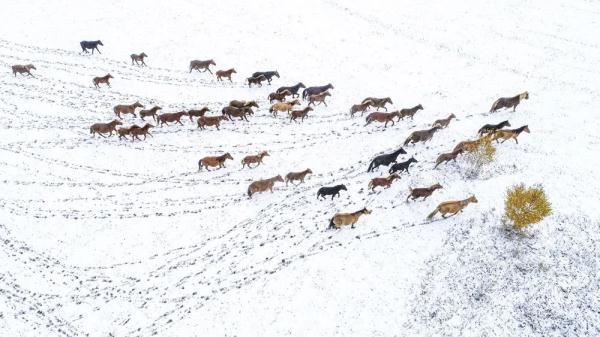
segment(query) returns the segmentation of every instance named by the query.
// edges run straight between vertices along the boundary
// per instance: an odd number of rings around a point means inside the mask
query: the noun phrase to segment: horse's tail
[[[203,170],[202,169],[202,160],[199,160],[198,164],[199,168],[199,171]]]
[[[330,220],[328,228],[327,228],[328,230],[333,229],[335,228],[334,219],[334,218],[333,216]]]
[[[274,111],[273,107],[270,107],[269,110],[270,113],[273,113],[273,109]]]
[[[93,127],[90,127],[90,134],[93,134],[94,132],[94,131]]]
[[[438,211],[437,207],[434,211],[427,216],[427,220],[431,220],[438,212]]]
[[[413,138],[410,136],[405,140],[404,145],[405,146],[407,146],[411,140]]]
[[[489,112],[493,112],[495,111],[500,100],[501,99],[497,99],[492,105],[492,106]]]
[[[252,195],[252,191],[251,186],[249,186],[247,192],[247,193],[249,197],[250,199]]]
[[[368,168],[367,172],[371,172],[374,168],[375,164],[375,160],[373,160],[370,164]]]
[[[306,89],[304,89],[302,94],[302,98],[305,99],[306,99],[306,98],[308,94],[308,90]]]
[[[369,181],[368,185],[368,189],[372,188],[373,184],[373,183],[372,179],[371,181]]]

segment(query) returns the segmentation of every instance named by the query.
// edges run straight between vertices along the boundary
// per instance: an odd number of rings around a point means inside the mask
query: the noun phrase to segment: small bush
[[[477,178],[483,170],[485,166],[490,164],[494,161],[496,152],[496,148],[492,144],[490,136],[480,138],[476,147],[473,151],[466,154],[466,160],[470,163],[470,167],[467,170],[467,177],[472,178]]]
[[[544,190],[541,186],[537,186],[526,188],[524,184],[520,184],[512,187],[507,190],[505,202],[505,217],[511,222],[512,226],[515,230],[521,230],[529,225],[539,222],[551,213],[551,206],[547,198]]]

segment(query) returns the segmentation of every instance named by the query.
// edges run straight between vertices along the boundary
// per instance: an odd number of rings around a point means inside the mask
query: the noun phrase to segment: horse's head
[[[530,133],[530,129],[529,131],[528,125],[526,125],[523,127],[523,131],[524,131],[528,133]]]
[[[339,185],[338,186],[340,190],[344,190],[347,191],[347,187],[343,184]]]
[[[140,57],[148,57],[148,55],[143,52],[140,54]]]
[[[122,122],[118,120],[117,121],[116,119],[112,121],[111,124],[116,125],[114,126],[118,125],[122,125]]]
[[[145,107],[138,101],[136,101],[133,105],[134,108],[138,107],[143,108]]]
[[[103,46],[103,43],[99,40],[95,41],[98,42],[96,43],[102,46]]]
[[[28,69],[28,70],[33,69],[37,70],[35,66],[33,64],[29,64],[24,67]]]
[[[326,88],[333,89],[335,88],[333,86],[330,82],[326,87]]]
[[[107,79],[112,78],[114,77],[112,76],[109,72],[106,76]]]
[[[393,104],[393,103],[390,97],[386,97],[384,100],[384,102],[389,102],[387,103]]]
[[[452,113],[448,118],[451,119],[456,118],[455,114]]]
[[[277,70],[274,72],[274,76],[278,77],[279,79],[280,77],[280,76]]]
[[[417,160],[413,157],[411,157],[408,161],[408,163],[417,162],[419,161]]]
[[[248,107],[252,107],[253,106],[257,108],[259,108],[258,103],[257,105],[256,101],[250,101],[247,103]]]
[[[214,60],[210,59],[212,60],[209,60],[209,64],[215,65],[216,67],[216,62],[215,64]]]
[[[233,69],[232,67],[231,72],[233,73],[237,73],[234,67]]]
[[[306,88],[306,86],[301,82],[298,83],[299,88]]]
[[[231,157],[230,153],[226,153],[224,156],[224,159],[228,159],[233,160],[232,155]]]
[[[305,174],[313,174],[312,170],[309,168],[307,168],[305,172],[307,173]]]
[[[298,99],[294,99],[294,100],[289,103],[289,104],[293,106],[296,105],[300,105],[300,103]]]
[[[277,175],[274,179],[274,181],[284,182],[284,181],[281,175]]]
[[[367,209],[365,206],[360,212],[362,214],[363,214],[367,215],[372,213],[372,211]]]
[[[325,91],[323,94],[323,96],[331,96],[330,92],[329,91]]]
[[[407,154],[407,152],[401,147],[397,152],[400,154]]]
[[[430,189],[434,190],[438,189],[442,189],[444,187],[442,186],[438,183],[435,184],[430,187]]]
[[[314,109],[312,107],[308,106],[305,108],[306,112],[313,111]]]
[[[478,201],[474,195],[470,196],[467,200],[470,202],[474,203],[478,203]]]
[[[149,128],[154,128],[155,126],[149,123],[146,123],[144,127],[142,128],[151,129]]]
[[[526,91],[520,95],[520,99],[529,99],[529,93]]]
[[[158,106],[154,106],[153,109],[155,111],[162,110],[162,107]]]
[[[392,173],[388,178],[389,179],[392,181],[396,179],[400,179],[400,175],[396,172]]]
[[[262,151],[260,154],[261,157],[268,156],[270,156],[267,151]]]
[[[423,110],[424,109],[422,105],[420,104],[419,104],[416,106],[417,110]]]

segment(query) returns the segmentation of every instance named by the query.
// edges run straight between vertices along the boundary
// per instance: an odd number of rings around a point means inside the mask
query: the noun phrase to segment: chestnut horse
[[[301,110],[295,110],[291,111],[290,122],[292,121],[296,121],[297,118],[301,118],[302,123],[303,121],[307,116],[309,111],[313,111],[313,108],[312,108],[308,106]]]
[[[171,113],[165,113],[158,116],[157,117],[157,123],[162,127],[163,123],[168,125],[169,122],[176,122],[182,125],[184,124],[180,121],[180,120],[182,116],[186,116],[189,114],[185,111],[179,111],[181,112]]]
[[[513,112],[515,111],[521,100],[530,98],[529,97],[529,95],[527,91],[524,92],[513,97],[503,97],[496,100],[493,104],[489,112],[495,112],[500,109],[505,108],[513,108]]]
[[[254,107],[259,108],[258,104],[254,101],[246,101],[234,100],[229,103],[229,106],[232,106],[238,108],[242,108],[249,107],[247,108]]]
[[[204,131],[206,125],[207,126],[215,126],[219,131],[219,126],[221,121],[223,120],[227,120],[229,119],[225,116],[213,116],[209,117],[205,116],[200,116],[197,121],[198,128],[199,128]]]
[[[228,153],[222,154],[224,155],[214,157],[212,156],[205,157],[199,160],[198,164],[200,172],[204,166],[208,172],[208,167],[213,167],[224,168],[226,164],[224,164],[227,159],[233,160],[232,156]]]
[[[259,180],[251,183],[248,188],[247,193],[250,199],[251,197],[252,199],[252,195],[256,193],[263,192],[267,190],[270,190],[272,194],[273,192],[273,187],[276,181],[277,182],[284,182],[283,177],[282,179],[281,175],[278,175],[274,177],[269,179]]]
[[[141,110],[139,113],[142,120],[144,120],[145,117],[150,116],[152,117],[155,122],[158,110],[161,110],[162,108],[158,106],[154,106],[154,107],[148,110]]]
[[[410,193],[409,194],[406,199],[407,203],[411,197],[413,201],[419,198],[423,198],[424,202],[435,190],[444,188],[438,183],[435,184],[429,187],[421,188],[409,188]]]
[[[124,138],[127,139],[126,135],[130,135],[132,130],[137,128],[137,129],[141,128],[139,126],[134,124],[128,128],[120,128],[117,130],[118,138],[120,139]]]
[[[105,138],[107,137],[102,134],[107,133],[111,136],[113,131],[117,132],[116,131],[116,126],[118,125],[122,125],[122,122],[118,120],[114,120],[112,121],[108,123],[97,123],[93,124],[90,128],[90,133],[93,137],[97,133],[101,136]]]
[[[397,111],[395,111],[391,113],[377,112],[370,113],[366,118],[366,122],[365,127],[374,121],[385,123],[383,127],[387,127],[388,122],[392,122],[392,127],[395,123],[393,119],[396,117],[400,118],[400,113]]]
[[[248,165],[248,168],[253,168],[249,165],[251,164],[257,164],[253,167],[255,168],[259,166],[259,165],[263,163],[262,161],[265,156],[269,156],[269,155],[267,151],[263,151],[256,155],[250,155],[243,158],[241,162],[243,166],[241,167],[243,168]]]
[[[140,61],[142,66],[146,66],[146,65],[143,58],[148,57],[143,51],[142,53],[138,55],[136,54],[131,54],[130,56],[132,63],[133,66],[134,62],[134,60],[137,65],[140,65]]]
[[[154,125],[147,123],[142,127],[140,127],[133,129],[130,130],[130,134],[132,137],[132,141],[135,139],[142,140],[138,137],[142,135],[144,136],[144,140],[146,139],[147,135],[153,136],[149,131],[149,129],[154,127]]]
[[[462,147],[458,149],[453,151],[454,152],[447,153],[443,153],[439,155],[436,161],[436,165],[434,167],[435,170],[440,164],[450,161],[456,161],[457,156],[465,151]]]
[[[233,121],[233,117],[239,117],[241,121],[242,120],[249,122],[248,118],[247,120],[247,115],[253,114],[252,109],[248,107],[240,108],[233,107],[231,106],[227,106],[222,109],[222,115],[226,115],[230,118],[229,119]]]
[[[292,172],[288,173],[285,177],[286,186],[288,186],[288,182],[292,183],[294,185],[298,185],[305,182],[304,181],[306,175],[311,174],[313,173],[311,169],[307,168],[306,170],[299,172]],[[294,183],[295,180],[299,180],[299,183],[297,184]]]
[[[135,108],[139,107],[143,108],[144,106],[138,101],[136,101],[136,102],[130,105],[118,105],[113,108],[115,115],[121,119],[122,119],[121,114],[133,114],[134,117],[137,117],[135,113]]]
[[[188,110],[188,115],[190,119],[190,121],[194,121],[192,117],[197,117],[204,116],[206,112],[210,111],[211,110],[207,107],[204,107],[198,110]]]
[[[284,90],[280,92],[275,92],[271,93],[268,95],[269,103],[271,103],[275,100],[281,101],[281,102],[285,101],[286,96],[288,96],[292,95],[291,91],[287,90]]]
[[[218,81],[222,81],[222,78],[228,78],[232,83],[232,78],[231,80],[232,73],[237,73],[235,69],[233,68],[232,68],[228,70],[219,70],[215,72]]]
[[[109,79],[113,78],[113,77],[110,73],[102,77],[97,77],[93,78],[93,82],[96,88],[99,88],[99,84],[105,83],[109,87],[111,87],[109,81]]]
[[[315,102],[318,102],[318,105],[323,104],[326,106],[327,106],[325,100],[327,96],[331,96],[331,95],[328,90],[320,93],[312,95],[309,96],[309,101],[308,105],[312,105],[311,104],[315,105]]]
[[[377,112],[380,108],[384,108],[386,112],[388,111],[387,107],[385,105],[388,103],[393,104],[393,103],[390,97],[380,98],[370,97],[366,97],[361,103],[361,104],[365,104],[369,101],[373,102],[371,104],[371,106],[378,108],[376,110]]]
[[[374,178],[369,182],[368,186],[369,190],[370,188],[373,192],[375,188],[380,186],[384,186],[386,189],[390,187],[394,180],[399,179],[400,179],[400,177],[398,173],[393,173],[386,177],[378,177]]]
[[[353,118],[355,113],[360,111],[361,113],[361,117],[362,117],[364,113],[373,103],[371,100],[368,100],[363,103],[351,106],[350,113],[351,118]]]
[[[12,71],[15,77],[17,73],[22,74],[26,73],[27,74],[30,76],[34,77],[30,71],[32,69],[37,70],[35,66],[31,64],[26,64],[28,65],[13,65],[12,67]]]
[[[212,72],[209,68],[210,64],[216,66],[216,63],[211,59],[209,60],[202,61],[198,60],[194,60],[190,61],[189,70],[190,74],[195,68],[199,73],[201,69],[205,70],[203,72],[207,71],[212,74]]]

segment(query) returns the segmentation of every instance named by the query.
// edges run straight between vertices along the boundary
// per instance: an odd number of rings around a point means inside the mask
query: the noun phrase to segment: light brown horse
[[[259,107],[256,101],[255,101],[234,100],[229,103],[229,106],[232,106],[238,108],[248,108],[255,107],[258,109]]]
[[[378,177],[371,179],[371,180],[368,185],[368,188],[374,191],[375,188],[379,186],[384,186],[386,189],[390,187],[394,180],[399,179],[400,179],[400,177],[397,173],[393,173],[387,177]]]
[[[186,116],[189,114],[185,111],[179,111],[181,112],[171,113],[165,113],[157,116],[157,124],[158,124],[162,127],[163,124],[167,124],[172,122],[176,122],[180,124],[180,125],[184,125],[183,124],[180,120],[182,116]]]
[[[34,77],[32,73],[29,71],[32,69],[37,70],[35,66],[31,64],[26,64],[28,65],[13,65],[12,67],[12,71],[15,77],[17,73],[22,74],[27,74],[30,76]]]
[[[420,104],[410,109],[401,109],[400,112],[400,118],[403,119],[405,118],[403,117],[410,117],[411,119],[412,120],[417,111],[423,109],[423,106]]]
[[[273,103],[275,100],[283,102],[285,101],[286,97],[292,95],[292,93],[288,90],[284,90],[280,92],[275,92],[271,93],[268,95],[269,103]]]
[[[264,192],[269,189],[273,194],[273,187],[276,181],[277,182],[284,182],[283,177],[282,179],[281,175],[277,175],[277,176],[267,179],[255,181],[250,184],[247,191],[249,198],[252,198],[252,195],[257,193]]]
[[[326,97],[330,96],[332,95],[328,92],[330,91],[325,91],[318,94],[310,95],[309,96],[309,101],[308,105],[310,106],[311,104],[315,105],[315,102],[319,102],[318,103],[317,105],[324,104],[326,107],[327,105],[325,101]]]
[[[445,128],[449,125],[450,121],[454,118],[456,118],[456,117],[452,112],[447,118],[443,119],[439,119],[435,121],[432,125],[433,126],[440,126],[441,128]]]
[[[351,225],[351,229],[355,227],[355,223],[356,223],[362,214],[367,215],[373,213],[365,207],[365,208],[353,213],[336,213],[333,218],[331,218],[328,229],[338,229],[342,227],[347,225]]]
[[[360,103],[364,104],[368,101],[372,101],[371,106],[376,107],[378,112],[379,108],[384,108],[386,112],[387,110],[388,112],[387,107],[384,106],[388,103],[393,105],[393,103],[390,97],[380,98],[371,97],[367,97]]]
[[[152,117],[155,122],[158,110],[161,110],[162,108],[158,106],[154,106],[154,107],[148,110],[141,110],[139,113],[140,116],[143,121],[145,119],[143,118],[150,116]]]
[[[222,78],[228,78],[232,83],[232,81],[231,77],[233,73],[237,73],[235,69],[233,68],[226,70],[219,70],[215,72],[218,81],[222,81]]]
[[[93,124],[90,128],[90,133],[93,137],[97,133],[101,136],[107,138],[103,134],[108,132],[111,137],[114,130],[116,133],[116,126],[119,125],[123,125],[121,124],[123,123],[118,120],[114,120],[108,123],[97,123]]]
[[[435,190],[444,188],[438,183],[435,184],[429,187],[421,188],[409,188],[410,192],[408,196],[407,197],[406,202],[408,202],[411,197],[413,201],[419,198],[423,198],[424,202]]]
[[[286,186],[288,186],[288,182],[292,183],[293,185],[298,185],[305,182],[304,181],[306,175],[311,174],[313,173],[311,169],[307,168],[306,170],[299,172],[292,172],[288,173],[285,177]],[[297,184],[293,182],[299,179],[299,183]]]
[[[208,156],[203,158],[199,160],[198,164],[200,172],[204,166],[208,172],[209,171],[209,167],[219,167],[216,169],[224,168],[225,166],[225,161],[228,159],[233,160],[232,156],[228,153],[226,153],[220,156]]]
[[[204,116],[206,112],[210,111],[211,110],[207,107],[204,107],[198,110],[188,110],[188,115],[190,119],[190,121],[193,121],[193,117],[197,117]]]
[[[255,84],[259,86],[260,87],[262,87],[262,82],[267,81],[269,80],[263,75],[259,75],[259,76],[247,78],[248,85],[250,88],[252,84]]]
[[[259,165],[263,163],[262,161],[265,156],[269,156],[269,155],[267,151],[263,151],[256,155],[250,155],[243,158],[241,162],[243,166],[241,167],[243,168],[248,165],[248,168],[252,168],[250,164],[257,164],[253,167],[255,168],[259,166]]]
[[[313,111],[313,108],[312,108],[308,106],[301,110],[295,110],[291,111],[290,122],[292,121],[296,121],[297,118],[301,118],[302,123],[307,116],[309,111]]]
[[[496,140],[498,142],[499,139],[503,139],[501,143],[503,143],[507,140],[512,139],[514,139],[517,144],[518,144],[518,142],[517,137],[524,131],[528,133],[530,133],[530,131],[527,125],[511,130],[503,129],[495,131],[492,137],[492,140]]]
[[[451,161],[456,161],[456,159],[458,155],[463,153],[464,149],[461,147],[449,153],[444,153],[439,155],[436,161],[436,166],[435,164],[434,169],[438,167],[441,164],[453,160]]]
[[[364,113],[369,107],[373,105],[373,102],[370,100],[366,100],[365,102],[360,104],[354,105],[351,107],[350,112],[351,118],[353,118],[355,113],[360,111],[361,113],[361,117],[362,117]]]
[[[411,133],[404,143],[405,146],[409,144],[410,143],[414,144],[418,142],[426,142],[430,140],[433,136],[434,133],[440,129],[439,125],[427,130],[414,131],[416,132]]]
[[[529,95],[527,91],[524,92],[513,97],[503,97],[496,100],[493,104],[490,110],[490,112],[495,112],[500,109],[503,108],[513,108],[513,112],[515,111],[521,100],[528,99],[529,99]]]
[[[194,69],[198,71],[199,73],[203,68],[203,73],[207,71],[212,74],[212,72],[209,68],[210,64],[216,66],[216,63],[211,59],[209,60],[202,61],[198,60],[192,60],[190,63],[189,70],[190,74]]]
[[[479,139],[471,141],[462,141],[457,144],[453,150],[453,152],[457,151],[457,150],[461,149],[466,152],[471,152],[475,150],[480,144],[492,139],[493,135],[491,134],[487,134],[485,135],[480,137]]]
[[[284,112],[288,112],[288,113],[293,109],[294,105],[299,105],[300,103],[297,98],[292,101],[288,102],[279,102],[272,105],[269,110],[273,115],[275,118],[277,115],[278,111]]]
[[[113,77],[110,73],[102,77],[97,77],[93,78],[93,82],[96,88],[97,88],[101,87],[99,85],[103,83],[104,83],[109,87],[111,87],[109,81]]]
[[[132,137],[132,141],[135,139],[142,140],[138,137],[142,135],[143,135],[145,140],[147,136],[148,135],[152,137],[154,136],[149,132],[149,129],[154,127],[154,125],[147,123],[142,127],[140,127],[133,129],[130,130],[130,134]]]
[[[477,203],[478,201],[474,195],[466,199],[458,201],[450,201],[444,202],[438,205],[434,211],[428,215],[427,219],[430,220],[439,212],[443,218],[446,218],[446,214],[456,215],[457,213],[462,211],[469,203]]]
[[[144,108],[144,107],[138,100],[134,103],[129,105],[118,105],[113,108],[115,115],[121,119],[122,119],[121,114],[133,114],[134,117],[137,117],[135,113],[135,109],[138,107]]]
[[[392,127],[395,123],[393,119],[395,118],[393,117],[400,117],[400,113],[397,111],[395,111],[390,113],[378,112],[374,112],[369,114],[366,118],[366,122],[365,126],[369,125],[370,124],[374,121],[380,122],[381,123],[385,123],[383,127],[387,127],[388,122],[392,122]]]
[[[131,54],[130,57],[133,65],[135,61],[135,64],[140,65],[140,61],[142,66],[146,66],[144,59],[145,57],[149,57],[143,52],[142,53],[138,55],[136,54]]]
[[[127,139],[127,135],[130,135],[132,130],[137,128],[137,129],[141,128],[139,126],[134,124],[134,125],[131,126],[127,128],[120,128],[117,130],[118,138],[120,139],[124,138]]]
[[[223,120],[228,120],[227,116],[222,115],[224,116],[209,116],[211,117],[204,116],[200,116],[197,121],[198,128],[202,130],[204,130],[206,126],[215,126],[219,131],[220,122]]]

